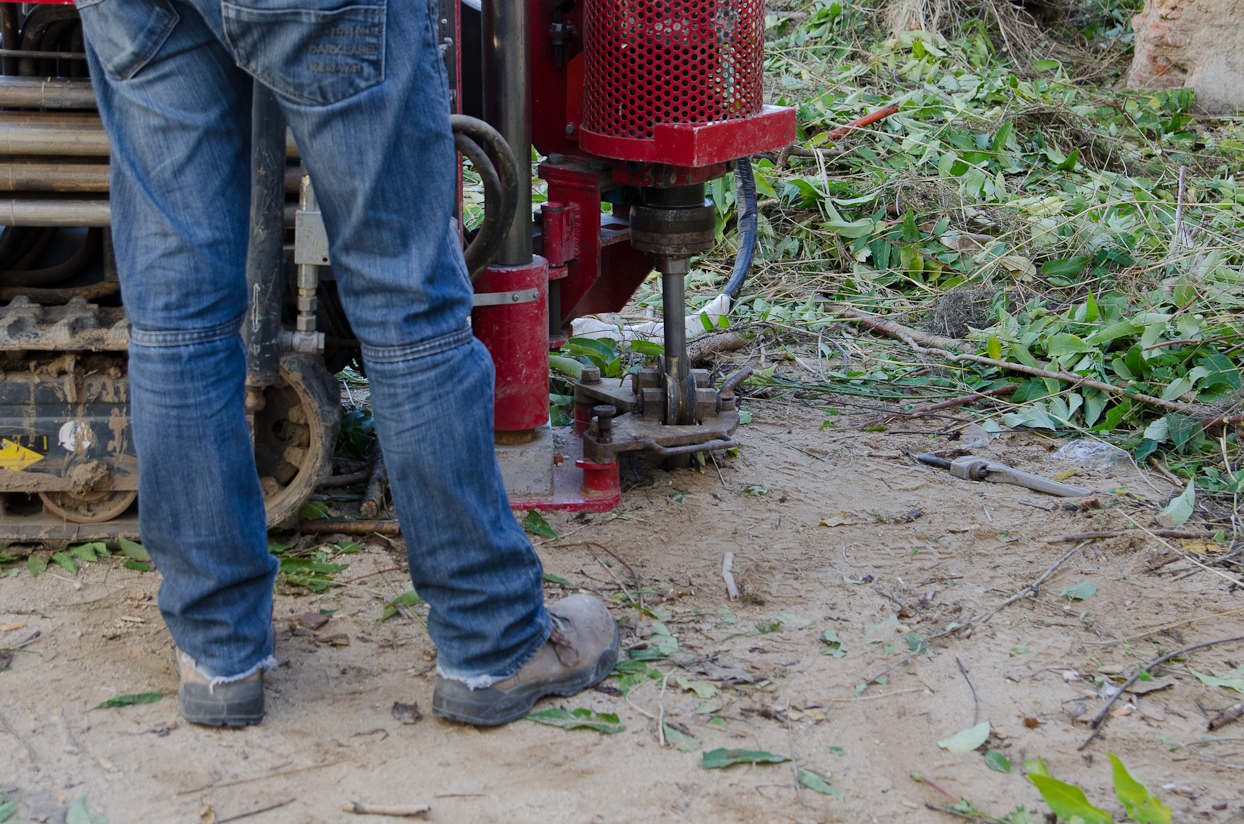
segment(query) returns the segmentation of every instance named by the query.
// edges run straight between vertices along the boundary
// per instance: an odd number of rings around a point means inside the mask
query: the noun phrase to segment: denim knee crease
[[[419,342],[397,346],[374,346],[362,345],[362,352],[365,360],[372,363],[396,363],[439,354],[469,343],[474,338],[470,327],[465,327],[460,330]]]
[[[172,347],[216,342],[229,339],[239,334],[243,316],[215,326],[194,330],[144,330],[131,328],[131,345],[155,348]]]

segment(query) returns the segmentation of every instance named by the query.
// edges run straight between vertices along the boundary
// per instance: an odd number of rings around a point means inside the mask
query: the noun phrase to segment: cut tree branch
[[[937,355],[955,363],[966,361],[1072,384],[1096,389],[1170,411],[1193,417],[1206,424],[1232,422],[1230,418],[1218,416],[1205,417],[1200,409],[1186,404],[1178,403],[1066,372],[1058,372],[971,354],[960,354],[949,350],[947,345],[958,345],[960,341],[930,334],[866,313],[845,307],[838,307],[834,310],[839,317],[903,341],[918,353]]]

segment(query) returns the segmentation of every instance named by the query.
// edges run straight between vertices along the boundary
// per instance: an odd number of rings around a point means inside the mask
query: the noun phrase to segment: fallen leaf
[[[1073,469],[1068,469],[1058,473],[1053,476],[1053,480],[1061,482],[1077,475],[1079,470]]]
[[[720,694],[705,701],[698,706],[695,711],[696,714],[710,714],[720,712],[729,702],[729,696],[724,694]]]
[[[691,735],[680,731],[669,724],[665,722],[663,729],[666,741],[682,752],[691,752],[701,749],[701,744],[698,739]]]
[[[529,510],[527,514],[521,522],[521,525],[525,531],[539,536],[551,539],[557,539],[559,536],[552,528],[538,510]]]
[[[1008,758],[1000,752],[992,749],[987,749],[985,756],[985,763],[992,770],[1008,774],[1011,770],[1011,764]]]
[[[1022,722],[1025,727],[1029,729],[1036,729],[1040,727],[1041,723],[1039,719],[1032,717],[1024,717]]]
[[[821,520],[820,525],[831,527],[854,524],[844,512],[836,516],[829,517]]]
[[[398,596],[391,601],[387,602],[380,621],[384,621],[398,614],[399,610],[399,605],[406,607],[410,607],[423,603],[423,600],[413,588]]]
[[[978,748],[988,739],[990,731],[990,721],[985,721],[966,729],[938,742],[938,746],[950,752],[955,753],[969,752]]]
[[[836,631],[830,630],[826,630],[823,634],[820,639],[826,648],[821,653],[838,659],[843,658],[848,651],[844,646]]]
[[[351,644],[348,635],[344,633],[340,633],[321,638],[316,638],[316,642],[325,645],[340,647],[347,647]]]
[[[1126,688],[1126,692],[1137,695],[1144,695],[1174,687],[1176,683],[1172,680],[1161,680],[1155,679],[1147,682],[1138,680]]]
[[[85,800],[85,796],[79,796],[72,804],[69,809],[66,816],[66,824],[108,824],[107,818],[102,815],[92,814],[88,812]]]
[[[607,734],[621,733],[626,728],[620,723],[617,714],[597,713],[583,707],[572,711],[561,708],[554,708],[528,714],[525,719],[539,723],[559,727],[566,730],[581,728],[591,729]]]
[[[103,702],[87,711],[109,708],[117,708],[159,702],[163,697],[163,693],[159,691],[136,694],[130,694],[118,696]]]
[[[308,612],[296,616],[295,620],[304,626],[313,630],[317,630],[325,625],[330,620],[330,616],[321,614],[317,612]]]
[[[712,683],[705,681],[692,681],[679,676],[674,679],[680,688],[693,693],[702,699],[710,699],[720,694],[720,689]]]
[[[1233,670],[1225,672],[1211,670],[1212,675],[1206,675],[1191,669],[1192,674],[1206,685],[1231,689],[1240,693],[1244,693],[1244,665]]]
[[[1217,543],[1210,541],[1197,540],[1195,541],[1183,541],[1182,548],[1186,551],[1201,555],[1218,553],[1223,550]]]
[[[124,555],[134,560],[142,562],[150,562],[151,560],[149,553],[142,544],[128,540],[124,538],[120,538],[117,542]]]
[[[213,806],[210,802],[205,802],[201,807],[199,811],[200,824],[214,824],[216,817]]]
[[[1086,581],[1072,587],[1065,589],[1060,593],[1060,597],[1065,597],[1071,600],[1083,601],[1093,596],[1097,591],[1097,585],[1090,581]]]
[[[699,766],[703,769],[718,769],[745,763],[753,764],[774,763],[782,763],[790,760],[788,757],[764,751],[729,749],[720,748],[703,753],[702,760]]]
[[[840,801],[844,800],[842,793],[833,786],[828,774],[819,773],[807,768],[799,768],[798,773],[798,780],[800,784],[816,792],[834,797]]]
[[[423,716],[418,707],[417,702],[413,702],[409,704],[398,702],[394,702],[391,711],[392,716],[401,723],[408,725],[417,723],[422,720]]]

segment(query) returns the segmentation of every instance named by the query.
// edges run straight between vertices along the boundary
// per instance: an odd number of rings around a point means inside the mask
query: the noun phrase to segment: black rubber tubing
[[[470,159],[480,176],[485,190],[485,216],[478,232],[464,253],[472,282],[482,273],[497,255],[506,235],[514,221],[518,202],[519,166],[512,150],[502,135],[490,125],[476,118],[456,114],[451,116],[456,148]]]
[[[758,218],[757,199],[753,172],[749,158],[738,159],[736,178],[740,192],[737,226],[738,232],[738,245],[735,262],[731,275],[721,293],[727,295],[733,303],[737,298],[750,272],[754,260],[757,238]]]

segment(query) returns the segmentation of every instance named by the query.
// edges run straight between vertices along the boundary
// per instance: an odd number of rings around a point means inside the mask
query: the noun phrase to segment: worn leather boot
[[[198,671],[192,658],[180,650],[175,651],[175,665],[181,681],[178,694],[180,714],[188,721],[199,725],[238,727],[260,723],[264,716],[263,671],[259,670],[240,680],[211,686],[210,679]]]
[[[553,622],[549,641],[513,676],[485,688],[472,690],[463,682],[438,677],[433,695],[433,714],[447,719],[482,726],[501,725],[525,716],[540,698],[546,695],[570,696],[596,684],[610,674],[617,661],[619,637],[616,625],[604,604],[592,596],[577,593],[560,601],[547,609]]]

